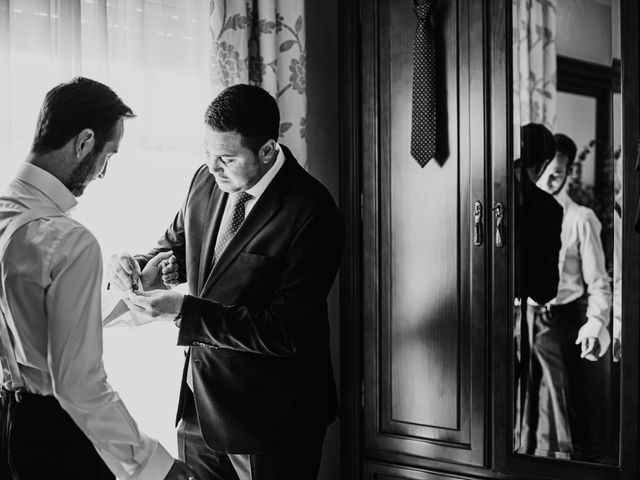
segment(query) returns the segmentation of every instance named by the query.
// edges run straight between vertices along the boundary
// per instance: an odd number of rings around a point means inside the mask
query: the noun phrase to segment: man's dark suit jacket
[[[515,219],[517,240],[516,241],[516,295],[526,303],[526,298],[530,298],[539,304],[543,305],[556,297],[559,280],[559,254],[561,247],[561,235],[563,215],[563,209],[553,196],[538,188],[529,178],[523,168],[520,180],[516,179],[515,186],[516,206]]]
[[[186,378],[187,364],[191,361],[195,402],[203,438],[211,449],[229,453],[285,453],[294,449],[309,432],[324,428],[336,417],[338,405],[329,349],[329,327],[326,299],[339,265],[343,242],[343,224],[338,210],[329,192],[299,165],[285,146],[285,163],[247,216],[240,228],[212,269],[211,264],[217,236],[228,195],[218,188],[212,175],[204,165],[195,173],[185,203],[155,248],[147,255],[136,257],[142,266],[160,251],[172,250],[178,259],[180,279],[187,280],[190,294],[184,299],[178,344],[191,347],[185,363],[178,409],[178,422],[182,415],[187,391]]]

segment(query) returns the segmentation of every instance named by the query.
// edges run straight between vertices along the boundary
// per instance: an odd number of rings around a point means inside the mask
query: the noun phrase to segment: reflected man
[[[605,266],[605,257],[601,239],[601,224],[593,210],[575,203],[568,194],[570,169],[576,157],[577,149],[575,144],[567,135],[555,134],[556,155],[538,182],[540,187],[552,195],[564,209],[559,266],[560,275],[557,296],[535,317],[533,353],[541,368],[542,379],[540,387],[538,438],[557,439],[558,444],[538,445],[539,449],[548,449],[555,452],[572,452],[574,458],[584,458],[587,451],[593,448],[588,437],[588,420],[591,416],[584,398],[587,372],[584,360],[595,362],[607,351],[611,342],[608,328],[611,303],[610,279]]]

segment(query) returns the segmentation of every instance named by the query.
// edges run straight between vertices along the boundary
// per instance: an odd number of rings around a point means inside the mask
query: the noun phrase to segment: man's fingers
[[[177,282],[179,276],[177,272],[173,272],[175,273],[165,274],[167,275],[162,275],[162,280],[165,284],[169,283],[173,283]]]
[[[116,275],[115,279],[122,287],[122,288],[126,290],[131,289],[132,285],[132,280],[131,275],[126,273],[124,270],[120,269],[120,270],[116,271]]]
[[[136,281],[140,278],[141,274],[141,270],[139,265],[137,261],[131,257],[130,260],[130,265],[132,272],[131,274],[135,281]]]
[[[581,345],[582,348],[581,357],[591,361],[597,361],[600,349],[599,342],[596,338],[592,337],[587,338],[582,340]]]
[[[162,269],[162,273],[165,274],[173,273],[178,271],[178,263],[174,261],[173,263],[170,263],[170,259],[165,261],[159,264]],[[176,257],[170,257],[175,260]]]
[[[150,296],[145,292],[131,296],[129,300],[135,306],[141,308],[145,310],[151,310],[153,305],[154,298]]]
[[[110,280],[119,287],[126,290],[131,288],[133,282],[137,281],[140,275],[140,269],[138,263],[127,252],[122,252],[112,255],[107,265],[107,274]]]
[[[161,262],[168,260],[173,254],[174,253],[171,250],[159,253],[154,257],[150,260],[148,265],[155,267],[159,266]]]
[[[115,258],[116,264],[129,275],[132,275],[134,272],[134,268],[135,268],[133,264],[136,263],[128,252],[121,252],[117,254],[116,253]]]

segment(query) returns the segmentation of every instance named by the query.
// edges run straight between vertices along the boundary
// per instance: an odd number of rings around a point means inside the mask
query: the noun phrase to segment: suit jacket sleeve
[[[142,254],[134,256],[135,260],[139,263],[141,270],[145,267],[149,260],[159,253],[172,250],[177,259],[178,265],[179,282],[183,283],[187,281],[186,275],[185,222],[185,216],[188,200],[195,180],[202,169],[207,167],[203,165],[196,173],[192,179],[187,197],[179,211],[175,215],[174,219],[165,232],[160,238],[156,246],[146,254]]]
[[[322,322],[326,323],[326,298],[337,271],[342,250],[343,236],[342,223],[337,209],[333,207],[315,214],[296,232],[284,258],[278,281],[267,304],[257,308],[243,305],[226,305],[213,300],[187,295],[183,303],[182,320],[178,341],[179,345],[204,345],[273,356],[288,357],[294,355],[299,348],[308,342],[313,342]]]

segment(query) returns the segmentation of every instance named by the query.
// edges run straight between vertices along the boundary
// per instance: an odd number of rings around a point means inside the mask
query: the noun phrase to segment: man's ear
[[[74,152],[75,156],[79,159],[83,159],[88,154],[92,151],[95,146],[95,135],[92,129],[86,129],[82,130],[76,137],[74,143]]]
[[[269,139],[260,149],[258,153],[259,158],[261,162],[265,163],[269,163],[275,160],[278,151],[276,147],[276,143],[274,139]]]

